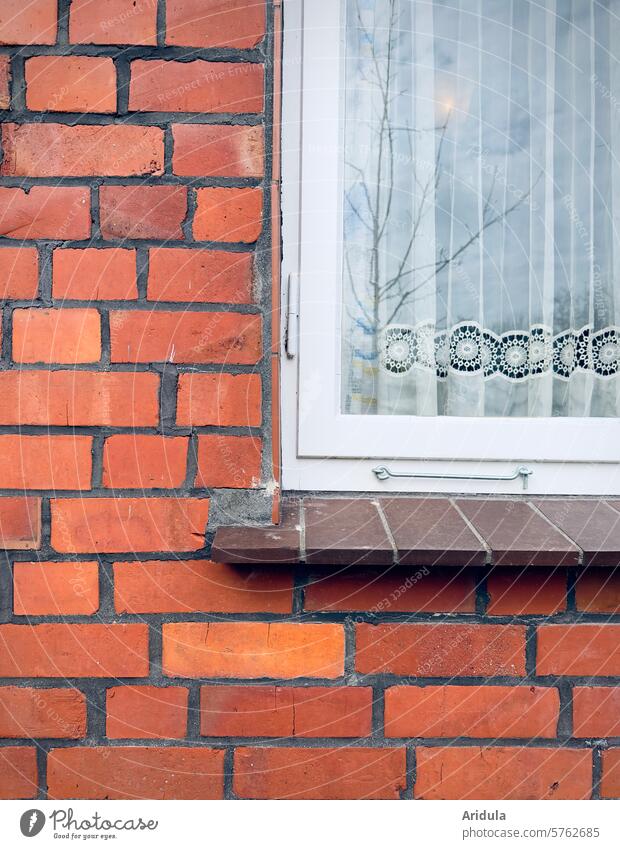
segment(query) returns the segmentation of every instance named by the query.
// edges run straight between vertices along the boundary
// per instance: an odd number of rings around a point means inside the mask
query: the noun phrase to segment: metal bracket
[[[287,283],[287,306],[285,332],[285,350],[288,359],[293,359],[297,356],[298,350],[299,322],[299,274],[295,273],[289,273]]]
[[[385,466],[378,466],[372,470],[379,480],[384,481],[390,478],[418,478],[435,479],[468,480],[505,481],[511,481],[521,477],[524,491],[528,489],[528,479],[535,471],[525,466],[519,466],[512,474],[503,476],[497,475],[465,475],[445,473],[444,474],[420,472],[421,473],[396,473],[392,472]]]

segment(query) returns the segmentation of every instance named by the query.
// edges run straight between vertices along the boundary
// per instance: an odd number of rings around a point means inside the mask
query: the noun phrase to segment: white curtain
[[[344,105],[343,410],[349,413],[478,416],[617,416],[620,412],[620,193],[620,64],[620,0],[348,0],[346,78]]]

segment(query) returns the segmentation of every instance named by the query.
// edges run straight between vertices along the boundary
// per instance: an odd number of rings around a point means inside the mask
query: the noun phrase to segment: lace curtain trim
[[[475,322],[461,322],[448,331],[436,331],[432,323],[424,323],[414,326],[401,324],[388,326],[382,333],[380,344],[380,363],[384,370],[395,375],[406,375],[413,367],[435,371],[439,379],[446,379],[449,372],[482,375],[486,378],[501,376],[516,381],[551,373],[560,379],[569,379],[574,372],[590,372],[601,378],[612,377],[620,371],[620,327],[612,326],[594,332],[592,326],[585,326],[578,330],[567,330],[554,335],[548,326],[534,324],[529,331],[517,330],[497,334]]]

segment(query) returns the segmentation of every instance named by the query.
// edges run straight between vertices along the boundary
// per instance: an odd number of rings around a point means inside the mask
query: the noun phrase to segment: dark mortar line
[[[92,435],[92,442],[91,451],[92,461],[91,488],[98,489],[102,487],[103,467],[103,449],[105,437],[102,433]]]
[[[197,61],[238,64],[264,64],[264,55],[261,48],[208,47],[199,47],[168,45],[137,45],[129,44],[107,45],[72,43],[59,43],[51,45],[36,44],[26,45],[2,45],[2,50],[10,55],[13,59],[20,57],[25,59],[40,56],[82,56],[124,58],[129,62],[140,60],[163,60],[175,63],[185,64]]]
[[[573,736],[573,695],[572,688],[569,682],[565,680],[558,680],[559,700],[559,713],[557,727],[557,738],[570,740]]]
[[[130,61],[125,53],[114,58],[114,63],[116,70],[117,115],[123,116],[128,112],[130,81]]]
[[[169,361],[140,362],[135,363],[125,362],[111,363],[109,368],[104,372],[97,370],[96,363],[78,364],[56,363],[52,364],[42,363],[25,364],[15,363],[3,364],[1,371],[7,372],[11,371],[23,373],[34,372],[64,372],[68,373],[87,372],[94,372],[98,374],[115,372],[128,374],[149,373],[161,374],[162,371],[172,365]],[[235,365],[209,362],[211,363],[187,363],[173,364],[180,371],[190,373],[218,374],[222,373],[236,375],[257,373],[257,365]],[[12,310],[10,306],[4,310]]]
[[[97,305],[100,316],[101,338],[101,361],[100,365],[103,370],[108,370],[111,363],[111,345],[110,322],[110,312],[104,306]]]
[[[162,681],[164,678],[162,670],[163,652],[162,621],[160,616],[156,621],[149,620],[149,668],[150,672],[149,679],[156,681]]]
[[[537,628],[533,625],[528,625],[526,633],[525,662],[526,674],[533,676],[536,674],[537,649]]]
[[[196,684],[188,687],[187,720],[187,739],[199,741],[200,739],[200,685]]]
[[[99,181],[91,186],[91,196],[90,200],[91,212],[91,234],[93,241],[101,238],[100,205]]]
[[[51,508],[50,499],[46,497],[42,497],[41,506],[41,536],[40,545],[38,550],[42,552],[47,550],[51,550]]]
[[[309,578],[307,570],[304,566],[297,564],[293,570],[293,585],[292,608],[293,615],[297,616],[301,619],[306,619],[306,614],[304,610],[305,602],[305,591]]]
[[[167,364],[161,374],[159,393],[160,426],[162,433],[168,433],[174,430],[176,425],[177,409],[177,397],[179,378],[179,373],[177,367],[171,364]],[[191,485],[187,487],[188,491],[191,489]]]
[[[110,125],[155,126],[163,128],[170,124],[202,124],[206,125],[219,124],[238,126],[250,126],[263,124],[264,118],[263,113],[236,113],[163,111],[143,112],[133,110],[121,115],[114,113],[55,112],[51,111],[40,112],[27,109],[25,103],[19,99],[24,98],[25,84],[23,80],[23,64],[18,64],[14,59],[15,72],[14,98],[19,104],[19,108],[12,110],[0,110],[0,123],[23,124],[60,124],[72,126],[106,126]]]
[[[167,25],[166,4],[165,0],[157,0],[156,21],[156,28],[157,32],[156,36],[157,40],[157,46],[161,48],[165,47],[166,41]]]
[[[585,569],[583,567],[580,569],[568,569],[566,574],[567,588],[566,594],[567,602],[567,611],[572,612],[577,612],[576,588],[579,575],[584,573]]]
[[[0,561],[0,623],[6,623],[10,621],[13,611],[13,578],[12,559],[5,552]]]
[[[10,111],[0,113],[0,123],[6,120],[11,120],[14,114],[27,114],[25,96],[26,92],[24,56],[19,53],[14,53],[12,59],[11,64]]]
[[[234,304],[218,302],[191,302],[173,301],[169,302],[140,300],[124,301],[109,301],[97,299],[78,299],[51,298],[42,300],[26,300],[16,301],[9,299],[4,300],[5,308],[12,309],[22,308],[41,309],[45,308],[84,309],[98,309],[104,311],[110,310],[144,314],[176,312],[213,314],[224,313],[231,313],[241,315],[261,315],[260,307],[254,304]],[[180,362],[173,365],[192,367],[199,365],[219,365],[221,369],[226,364],[210,363],[186,363]],[[82,364],[70,364],[57,363],[51,365],[63,365],[67,369]],[[125,363],[127,365],[140,365],[140,363]],[[153,361],[151,365],[159,365],[158,361]],[[123,363],[111,363],[116,366]],[[142,365],[150,365],[150,362]]]
[[[262,179],[253,177],[208,176],[203,177],[183,176],[172,174],[155,175],[150,173],[145,175],[120,175],[108,176],[86,175],[61,175],[36,177],[0,176],[0,187],[30,190],[37,187],[64,187],[83,188],[104,186],[123,187],[154,187],[169,186],[186,187],[189,191],[204,188],[254,188],[261,187]],[[189,234],[185,237],[186,243],[193,241],[193,237]],[[97,231],[95,238],[101,238]],[[48,240],[34,240],[39,242]]]
[[[67,52],[67,45],[69,45],[69,20],[71,0],[58,0],[58,18],[57,41],[57,46],[63,48],[63,52]]]
[[[49,307],[53,306],[54,301],[52,292],[53,284],[52,251],[49,245],[41,245],[38,252],[39,258],[39,281],[38,294],[42,305]],[[32,301],[29,305],[32,306]]]
[[[236,798],[234,791],[234,749],[232,746],[228,746],[225,751],[224,762],[224,799],[231,800],[235,800]]]
[[[108,618],[111,620],[117,616],[114,603],[114,580],[113,565],[114,561],[112,557],[100,557],[99,560],[98,584],[99,588],[99,603],[98,616],[100,620]]]
[[[592,794],[591,798],[594,800],[601,800],[602,766],[602,753],[600,747],[596,746],[593,750],[592,757]]]
[[[406,747],[406,788],[401,794],[401,799],[410,800],[414,799],[414,790],[417,777],[417,760],[415,746],[408,744]]]
[[[97,238],[91,238],[79,240],[65,239],[14,239],[0,236],[0,247],[40,247],[47,244],[53,248],[98,248],[102,249],[113,248],[127,248],[131,249],[144,248],[179,248],[213,250],[217,250],[229,253],[245,253],[256,254],[256,246],[246,243],[231,242],[197,241],[190,242],[179,239],[136,239],[128,238],[124,239],[108,240]]]
[[[174,139],[171,125],[166,125],[164,132],[164,177],[170,177],[174,176],[173,171],[174,149]]]
[[[487,612],[490,598],[488,590],[488,569],[475,569],[473,573],[474,577],[475,607],[476,613],[483,617]]]
[[[106,737],[106,719],[107,691],[105,687],[99,684],[89,686],[85,691],[87,710],[87,738],[97,741]]]
[[[378,740],[383,739],[385,735],[384,731],[385,725],[385,688],[375,686],[372,690],[371,721],[371,730],[370,735],[373,739]]]
[[[186,463],[185,487],[191,488],[194,486],[198,472],[198,435],[193,433],[188,441]]]
[[[136,279],[138,300],[148,305],[148,280],[150,264],[150,254],[147,249],[140,247],[136,249]],[[124,303],[123,301],[113,303]]]
[[[36,743],[36,764],[38,779],[38,789],[36,797],[39,800],[46,800],[48,796],[47,767],[47,759],[49,750],[52,744],[43,743],[37,740]]]
[[[0,435],[29,435],[33,436],[62,435],[85,435],[95,437],[100,435],[106,437],[114,435],[161,435],[161,429],[157,426],[132,428],[128,427],[52,425],[48,427],[41,425],[6,425],[0,427]],[[174,425],[166,430],[166,435],[182,437],[190,437],[192,433],[234,436],[252,436],[259,437],[261,432],[259,427],[226,426],[196,426]]]
[[[184,237],[187,241],[192,241],[193,237],[193,230],[197,207],[197,194],[196,190],[192,185],[188,185],[187,190],[187,203],[186,214],[181,226]]]
[[[355,659],[356,661],[356,634],[355,623],[347,616],[343,620],[344,628],[344,675],[346,680],[355,680],[356,672]],[[308,617],[308,621],[311,621],[311,617]]]
[[[0,367],[0,370],[5,370],[9,362],[12,358],[12,318],[13,308],[7,305],[2,311],[1,324],[2,329],[1,354],[2,363]]]

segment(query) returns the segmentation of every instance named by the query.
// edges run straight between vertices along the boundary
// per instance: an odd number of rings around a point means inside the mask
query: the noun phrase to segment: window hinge
[[[293,359],[297,356],[298,350],[299,324],[299,273],[291,273],[288,275],[287,288],[287,303],[285,333],[285,349],[286,355],[289,359]]]
[[[498,475],[465,475],[445,473],[426,473],[422,472],[416,473],[394,473],[384,466],[378,466],[372,470],[375,475],[379,480],[384,481],[390,478],[417,478],[436,479],[469,480],[506,481],[515,480],[521,476],[524,491],[528,489],[528,478],[534,473],[533,470],[525,466],[521,466],[514,470],[512,474],[502,476]]]

